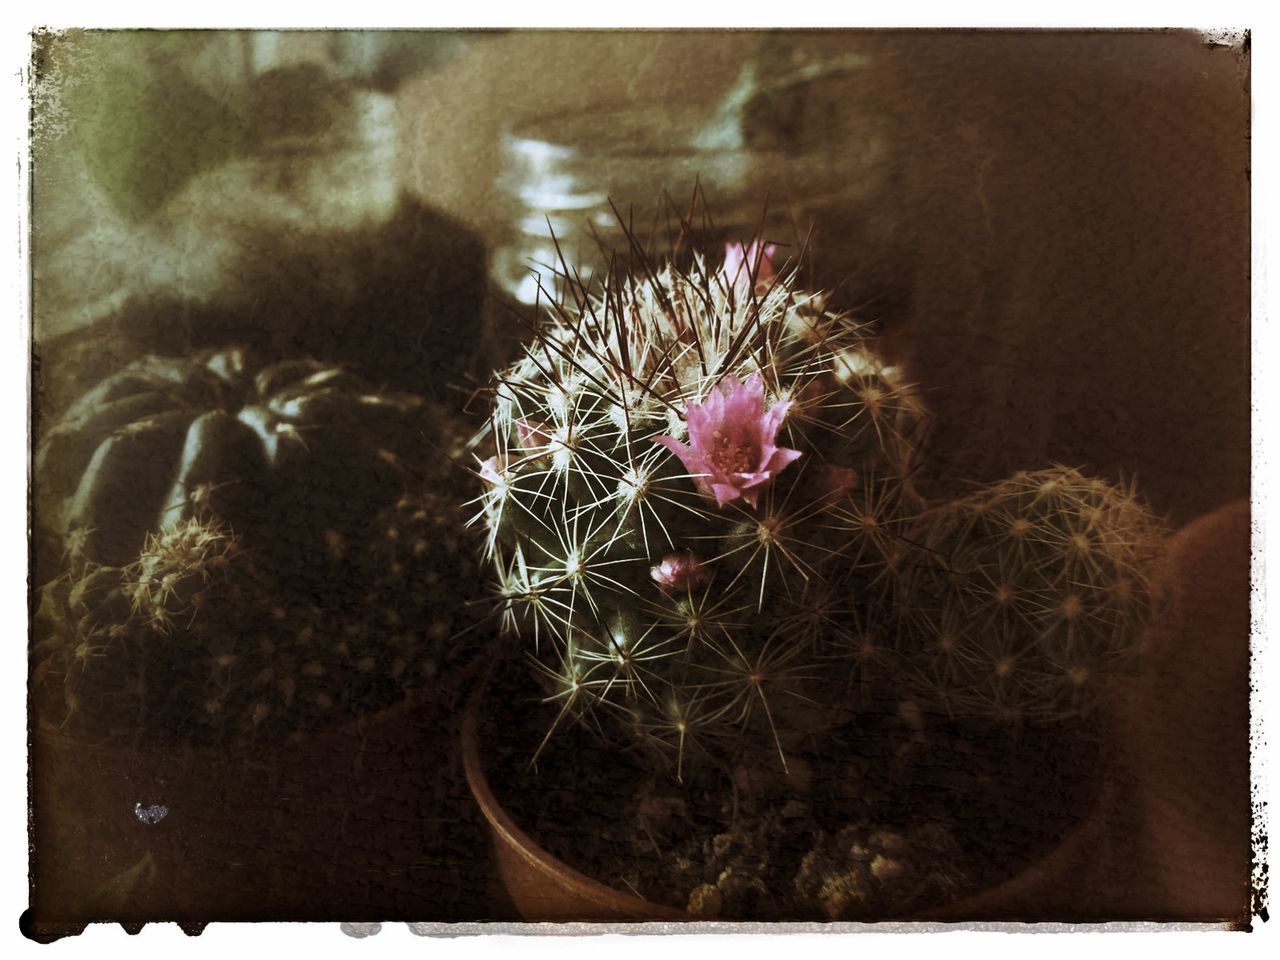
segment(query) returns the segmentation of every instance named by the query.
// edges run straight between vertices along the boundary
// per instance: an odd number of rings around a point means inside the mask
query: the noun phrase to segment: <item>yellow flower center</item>
[[[710,459],[721,470],[726,473],[740,473],[751,472],[757,465],[752,455],[753,451],[748,444],[732,441],[718,430],[714,432],[714,443]]]

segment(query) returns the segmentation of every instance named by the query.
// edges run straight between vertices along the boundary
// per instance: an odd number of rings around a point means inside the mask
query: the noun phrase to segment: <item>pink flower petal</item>
[[[786,448],[777,448],[772,454],[764,469],[772,475],[779,473],[802,455],[802,451]]]
[[[793,401],[789,399],[776,403],[765,415],[761,421],[761,432],[767,436],[775,437],[792,405]]]
[[[702,458],[692,447],[670,437],[664,436],[655,438],[655,442],[665,447],[679,458],[685,466],[689,467],[691,463],[699,463]]]
[[[703,449],[710,448],[714,444],[713,429],[709,414],[705,407],[689,404],[686,410],[686,420],[691,443]]]
[[[665,587],[683,590],[699,586],[710,580],[710,572],[697,555],[691,551],[685,550],[668,554],[656,565],[651,568],[651,579]]]
[[[763,377],[755,371],[745,383],[727,374],[708,394],[701,404],[688,403],[685,414],[689,427],[689,445],[684,444],[669,436],[655,439],[682,460],[699,489],[714,496],[720,507],[740,497],[755,507],[759,490],[771,482],[778,473],[800,456],[801,451],[777,447],[777,434],[791,405],[791,400],[780,401],[765,412]]]
[[[721,507],[741,496],[745,496],[742,488],[736,485],[728,483],[711,483],[709,486],[717,501],[717,506]],[[753,500],[747,496],[748,501],[755,505]]]
[[[746,252],[741,242],[735,243],[726,243],[725,257],[722,272],[731,285],[736,279],[738,274],[746,263]]]
[[[726,244],[725,258],[721,273],[728,287],[733,290],[737,299],[742,300],[748,298],[753,288],[771,281],[775,274],[772,262],[776,249],[775,245],[762,246],[760,240],[756,239],[745,249],[740,242]]]

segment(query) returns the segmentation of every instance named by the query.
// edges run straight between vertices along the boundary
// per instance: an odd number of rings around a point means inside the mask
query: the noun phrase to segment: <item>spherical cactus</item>
[[[368,503],[393,500],[402,491],[412,452],[420,451],[434,419],[420,397],[379,393],[337,367],[308,360],[287,361],[256,369],[253,359],[240,350],[229,350],[189,359],[148,357],[135,361],[87,392],[41,437],[36,464],[37,509],[42,523],[60,534],[64,554],[73,561],[119,566],[133,562],[149,534],[171,529],[193,516],[213,515],[253,542],[292,552],[296,561],[314,550],[313,541],[327,531],[363,523]]]
[[[1157,597],[1156,566],[1164,536],[1160,523],[1132,492],[1061,466],[1036,472],[1023,472],[921,514],[905,535],[914,548],[889,581],[899,609],[900,650],[921,684],[952,712],[1008,719],[1046,720],[1084,714],[1095,704],[1102,684],[1133,658]]]
[[[519,361],[496,378],[490,432],[496,451],[478,470],[487,487],[480,501],[505,629],[522,637],[560,712],[556,724],[573,720],[625,729],[670,758],[678,777],[696,755],[732,755],[763,747],[785,760],[787,740],[825,721],[825,704],[846,695],[867,643],[867,586],[899,548],[897,531],[917,507],[909,481],[924,415],[912,390],[879,362],[855,319],[825,312],[821,300],[772,270],[772,248],[731,246],[723,268],[713,272],[698,258],[687,272],[670,265],[608,276],[598,296],[572,282]]]
[[[124,568],[90,565],[60,577],[41,590],[41,603],[36,620],[35,675],[41,696],[38,715],[90,742],[127,739],[160,742],[215,740],[225,718],[218,715],[217,674],[243,647],[266,634],[248,611],[260,609],[272,590],[249,555],[240,550],[230,530],[192,519],[164,534],[150,535],[137,561]]]
[[[42,438],[36,470],[37,514],[60,542],[42,542],[41,613],[34,625],[34,667],[49,715],[88,740],[128,738],[147,742],[248,743],[286,739],[390,707],[422,687],[438,693],[442,650],[468,627],[479,579],[466,573],[471,554],[459,510],[467,470],[457,466],[460,424],[415,395],[379,393],[339,368],[304,359],[262,365],[239,349],[184,359],[147,357],[132,363],[85,394]]]

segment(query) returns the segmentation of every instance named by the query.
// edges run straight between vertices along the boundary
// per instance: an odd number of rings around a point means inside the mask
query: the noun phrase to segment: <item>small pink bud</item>
[[[741,242],[726,244],[725,260],[721,272],[725,281],[734,292],[738,300],[743,300],[750,295],[753,284],[757,290],[768,287],[775,275],[772,259],[776,251],[775,245],[762,246],[760,240],[755,240],[746,249]]]
[[[711,575],[709,570],[692,551],[685,550],[668,554],[656,565],[651,568],[651,576],[654,581],[664,587],[680,590],[691,589],[709,581]]]
[[[506,468],[504,460],[498,456],[491,456],[480,464],[479,477],[494,486],[502,485],[506,480],[502,475]]]
[[[516,425],[520,446],[527,451],[539,450],[546,447],[551,443],[552,435],[545,424],[537,421],[520,419],[516,421]]]

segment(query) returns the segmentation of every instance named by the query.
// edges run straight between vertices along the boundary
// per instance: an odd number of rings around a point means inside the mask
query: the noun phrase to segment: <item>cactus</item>
[[[36,460],[37,507],[41,523],[57,532],[70,567],[83,563],[126,566],[139,554],[148,534],[174,528],[193,516],[213,514],[259,546],[277,549],[298,567],[315,549],[315,538],[364,523],[368,506],[394,500],[403,490],[425,431],[439,421],[419,396],[378,393],[342,369],[305,359],[260,366],[243,351],[232,349],[184,359],[145,356],[88,390],[42,437]]]
[[[912,910],[953,899],[970,883],[964,854],[949,827],[943,822],[929,821],[898,829],[859,823],[848,824],[829,836],[821,830],[794,877],[795,897],[802,908],[825,920],[861,920],[908,915]]]
[[[732,247],[718,272],[696,257],[688,270],[644,263],[631,274],[611,270],[598,295],[571,281],[520,360],[496,378],[489,434],[496,453],[478,469],[487,487],[478,501],[505,631],[520,637],[559,712],[548,737],[565,721],[629,733],[670,760],[679,779],[694,756],[732,757],[763,746],[786,763],[786,743],[827,720],[829,701],[845,698],[875,645],[869,638],[868,586],[900,547],[896,532],[918,507],[910,482],[924,414],[911,388],[877,358],[856,319],[825,312],[822,298],[797,290],[790,275],[774,274],[769,249]]]
[[[444,681],[443,674],[461,665],[474,651],[459,639],[476,623],[482,583],[477,537],[459,521],[458,499],[446,492],[425,489],[406,494],[375,516],[369,535],[351,559],[366,589],[356,603],[371,614],[370,629],[376,629],[392,657],[391,666],[397,677],[405,670],[405,684],[430,686],[435,704],[442,709],[461,691]]]
[[[1157,601],[1156,567],[1163,537],[1161,524],[1131,491],[1064,467],[1020,473],[919,515],[905,536],[915,547],[888,582],[898,604],[901,651],[919,683],[953,713],[1009,719],[1051,720],[1086,714],[1096,704],[1102,684],[1124,669],[1138,651],[1140,634]]]
[[[150,743],[248,743],[286,739],[397,703],[420,687],[439,693],[447,642],[470,626],[469,600],[478,593],[457,508],[459,425],[416,396],[378,393],[342,370],[304,359],[261,366],[239,349],[184,360],[144,357],[86,393],[44,437],[37,466],[40,517],[61,538],[62,561],[50,564],[39,584],[41,607],[34,626],[33,669],[49,719],[91,742],[127,738]]]
[[[253,570],[252,560],[243,556],[238,540],[228,528],[191,517],[163,533],[147,535],[146,544],[138,559],[121,572],[121,588],[131,604],[131,613],[154,630],[169,633],[184,620],[193,620],[210,603],[241,603],[243,590],[231,572],[239,573],[241,567]]]
[[[440,663],[450,640],[469,625],[468,601],[476,579],[454,510],[445,509],[443,493],[404,497],[368,521],[368,529],[358,546],[337,557],[349,580],[345,592],[319,598],[293,588],[222,523],[193,517],[163,532],[149,535],[137,560],[121,568],[89,564],[44,586],[37,618],[34,676],[41,718],[85,742],[128,741],[156,745],[239,745],[288,740],[397,704],[418,690],[440,693]]]

